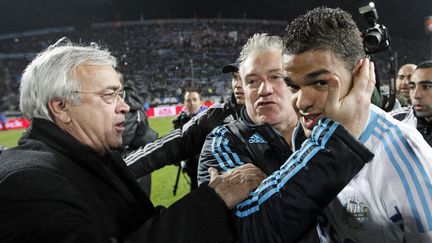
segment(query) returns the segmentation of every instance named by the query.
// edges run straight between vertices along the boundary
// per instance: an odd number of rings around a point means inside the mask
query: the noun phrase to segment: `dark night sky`
[[[352,0],[284,0],[269,0],[265,1],[247,0],[215,0],[211,1],[195,0],[106,0],[0,0],[0,33],[4,33],[60,26],[85,26],[92,22],[123,20],[138,20],[142,14],[144,19],[167,18],[214,18],[218,17],[227,18],[240,18],[245,17],[255,19],[291,20],[308,9],[324,5],[331,7],[339,7],[350,12],[354,17],[361,28],[367,27],[363,18],[358,12],[358,7],[366,4],[370,1]],[[432,14],[432,0],[381,0],[375,2],[380,17],[379,23],[386,25],[392,34],[411,39],[422,39],[429,38],[425,35],[424,26],[424,17]]]

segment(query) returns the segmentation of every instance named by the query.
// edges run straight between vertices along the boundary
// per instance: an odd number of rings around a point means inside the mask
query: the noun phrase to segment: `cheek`
[[[423,95],[425,102],[426,100],[425,104],[430,107],[432,107],[432,90],[428,91],[426,91],[424,97]]]
[[[257,96],[257,92],[255,92],[252,90],[248,89],[244,89],[244,94],[246,102],[247,101],[253,101],[255,100]]]

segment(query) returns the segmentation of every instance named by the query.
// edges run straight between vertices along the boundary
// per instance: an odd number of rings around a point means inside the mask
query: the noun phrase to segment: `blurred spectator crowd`
[[[263,32],[275,35],[282,33],[286,24],[284,21],[249,20],[245,19],[170,19],[168,20],[148,20],[124,22],[96,23],[87,28],[79,29],[72,27],[57,28],[35,31],[0,35],[0,103],[0,111],[15,111],[19,109],[18,88],[22,71],[31,59],[39,52],[47,47],[61,37],[66,36],[72,41],[86,43],[95,42],[107,47],[119,60],[119,70],[124,74],[126,82],[130,82],[137,87],[145,98],[148,105],[155,106],[162,104],[173,104],[182,103],[182,95],[186,89],[198,89],[204,98],[217,102],[229,95],[231,76],[222,74],[221,67],[228,63],[235,61],[241,47],[253,33]],[[415,63],[428,59],[429,53],[421,51],[428,48],[429,43],[416,40],[407,40],[392,36],[392,48],[398,52],[397,56],[399,63],[410,62]],[[384,60],[377,60],[379,70],[384,81],[391,75],[384,56]]]

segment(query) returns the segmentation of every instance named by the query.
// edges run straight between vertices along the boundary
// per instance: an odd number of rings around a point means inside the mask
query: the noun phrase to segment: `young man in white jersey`
[[[370,105],[368,123],[358,139],[376,155],[326,208],[319,219],[318,231],[322,242],[432,242],[432,177],[431,160],[432,150],[416,129],[397,121],[378,107]],[[328,95],[338,89],[341,98],[347,94],[353,85],[353,75],[356,71],[356,64],[365,56],[360,33],[350,14],[339,9],[317,8],[297,18],[287,26],[284,40],[288,57],[286,82],[295,94],[293,100],[294,107],[299,116],[300,122],[306,134],[310,134],[321,118],[327,116],[325,106]]]

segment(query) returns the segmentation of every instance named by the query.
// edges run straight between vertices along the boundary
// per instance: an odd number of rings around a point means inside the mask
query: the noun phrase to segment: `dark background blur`
[[[370,1],[340,0],[329,0],[325,1],[313,0],[273,0],[267,1],[245,0],[236,1],[232,0],[219,0],[213,1],[191,0],[183,1],[175,0],[63,0],[0,0],[0,33],[18,32],[43,28],[64,26],[85,27],[94,22],[104,22],[129,20],[171,18],[238,18],[280,20],[289,21],[308,10],[318,6],[339,7],[350,12],[357,21],[361,29],[365,28],[366,24],[363,18],[358,12],[358,7],[366,4]],[[379,16],[379,22],[387,26],[393,35],[404,38],[421,40],[430,38],[425,34],[424,20],[426,16],[432,15],[432,0],[381,0],[375,2]]]
[[[307,11],[319,6],[339,7],[351,13],[361,30],[367,29],[366,19],[358,12],[359,7],[367,5],[370,1],[358,0],[269,0],[265,1],[247,0],[217,0],[211,1],[185,0],[0,0],[0,111],[17,111],[19,102],[19,86],[23,70],[39,51],[43,50],[63,36],[67,36],[72,41],[81,43],[96,42],[108,48],[119,61],[119,68],[128,82],[137,87],[150,106],[181,103],[182,94],[186,89],[195,88],[201,90],[202,95],[216,101],[229,97],[231,91],[230,76],[221,73],[220,68],[237,57],[242,45],[254,33],[265,33],[281,35],[287,23]],[[376,0],[375,4],[379,16],[378,23],[386,26],[391,36],[391,52],[385,51],[373,55],[381,92],[385,98],[389,91],[389,84],[395,77],[397,68],[406,63],[418,63],[432,58],[432,34],[426,34],[425,23],[426,17],[432,16],[432,0]]]

